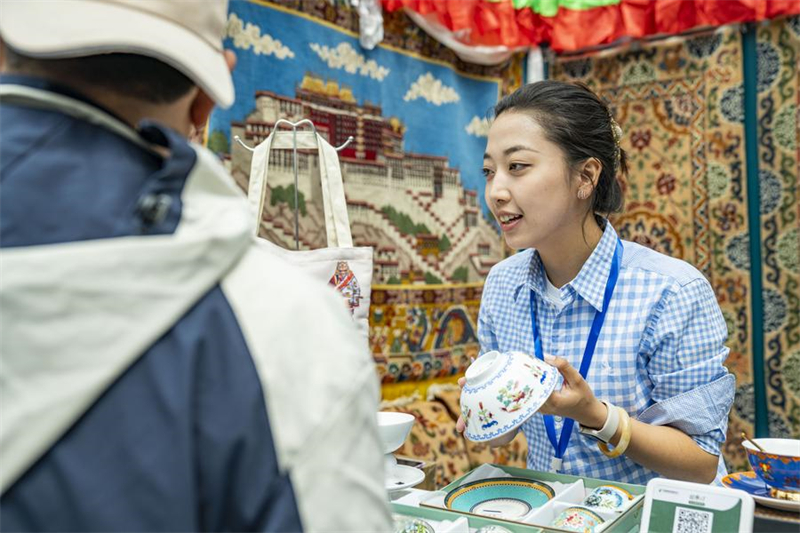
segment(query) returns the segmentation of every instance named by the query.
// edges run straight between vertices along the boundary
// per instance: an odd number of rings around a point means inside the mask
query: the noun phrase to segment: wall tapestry
[[[770,436],[800,438],[800,153],[800,132],[798,118],[800,106],[800,17],[775,21],[757,30],[758,75],[758,128],[762,266],[764,337],[764,355]]]
[[[384,384],[441,378],[463,373],[479,352],[476,327],[482,289],[482,283],[447,286],[404,286],[392,288],[386,286],[374,288],[372,292],[370,334],[371,349],[377,364],[380,378]]]
[[[231,109],[215,112],[209,124],[209,147],[225,155],[236,180],[245,184],[249,176],[250,152],[232,140],[236,135],[251,146],[264,139],[278,119],[310,119],[333,146],[343,145],[350,135],[355,141],[339,152],[355,244],[375,247],[375,283],[479,281],[502,256],[502,243],[493,225],[483,214],[481,159],[487,125],[486,113],[500,95],[500,79],[456,72],[450,64],[425,59],[385,44],[369,51],[360,48],[356,35],[318,19],[278,5],[239,1],[230,5],[227,44],[239,55],[235,74],[236,102]],[[277,244],[294,248],[294,183],[292,153],[288,149],[272,154],[268,199],[260,233]],[[301,250],[326,246],[316,154],[299,154],[298,202]]]
[[[742,54],[740,33],[734,29],[723,29],[712,34],[688,39],[674,39],[642,46],[639,50],[608,52],[590,57],[560,58],[553,66],[552,76],[557,79],[583,81],[610,103],[624,132],[623,147],[630,156],[630,176],[624,184],[626,202],[624,212],[612,220],[622,238],[646,245],[666,254],[686,260],[699,269],[712,284],[729,329],[728,345],[731,352],[726,364],[737,377],[737,397],[730,419],[724,455],[730,467],[740,470],[747,466],[739,443],[741,430],[753,432],[752,405],[750,283],[747,265],[748,251],[748,231],[745,171]]]
[[[234,74],[237,101],[231,109],[214,111],[207,129],[209,148],[219,154],[241,187],[246,190],[252,154],[233,139],[237,136],[251,148],[268,136],[278,119],[310,119],[333,146],[340,146],[351,136],[355,139],[339,153],[354,244],[375,248],[370,343],[384,383],[441,378],[463,372],[470,357],[477,354],[476,323],[482,280],[492,266],[504,257],[503,243],[492,221],[484,214],[482,156],[489,124],[487,113],[500,96],[519,87],[522,75],[522,55],[494,68],[468,65],[424,33],[401,12],[386,14],[384,42],[372,50],[361,49],[358,40],[358,15],[352,8],[322,0],[270,2],[238,0],[230,3],[226,45],[239,57]],[[270,178],[260,234],[285,248],[295,248],[294,226],[295,208],[299,211],[299,238],[301,250],[326,246],[317,153],[298,153],[298,182],[296,207],[292,151],[273,150],[270,157]]]

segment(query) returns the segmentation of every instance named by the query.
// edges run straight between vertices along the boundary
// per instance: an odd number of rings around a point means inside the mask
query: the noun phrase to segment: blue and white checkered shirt
[[[623,258],[619,276],[586,380],[596,396],[624,409],[634,418],[653,425],[670,425],[689,435],[704,451],[720,456],[716,484],[727,473],[719,450],[726,434],[728,415],[734,396],[735,379],[723,365],[729,351],[724,345],[728,331],[711,286],[701,273],[689,264],[631,242],[623,241]],[[494,266],[486,280],[480,310],[478,332],[482,353],[492,350],[535,353],[530,316],[531,288],[535,296],[536,316],[544,353],[567,359],[574,367],[579,368],[595,311],[600,310],[617,238],[616,230],[607,222],[603,237],[574,280],[559,289],[563,307],[560,311],[545,296],[545,273],[538,255],[533,248],[516,254]],[[633,462],[624,455],[611,459],[602,454],[594,440],[580,434],[576,423],[560,472],[642,485],[659,474]],[[547,435],[541,414],[536,414],[522,426],[528,442],[528,469],[549,471],[554,451]],[[556,416],[556,435],[560,435],[562,421]]]

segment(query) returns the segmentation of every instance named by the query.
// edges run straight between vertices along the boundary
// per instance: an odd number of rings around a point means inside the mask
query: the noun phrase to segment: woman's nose
[[[496,205],[502,205],[506,203],[510,200],[510,195],[508,189],[503,184],[501,180],[494,179],[489,186],[488,199]]]

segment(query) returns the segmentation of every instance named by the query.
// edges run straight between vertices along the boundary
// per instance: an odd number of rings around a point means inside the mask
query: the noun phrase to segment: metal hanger
[[[294,234],[296,250],[299,250],[299,209],[298,186],[298,165],[297,142],[296,136],[298,127],[302,125],[306,125],[310,126],[316,136],[317,132],[316,127],[310,119],[303,119],[297,122],[292,122],[285,119],[279,119],[274,125],[273,130],[277,129],[281,125],[287,125],[292,129],[293,135],[293,145],[292,149],[293,153],[294,187]],[[247,150],[252,152],[256,149],[249,147],[237,134],[233,139]],[[354,136],[349,136],[347,140],[340,146],[335,148],[337,152],[340,151],[348,146],[354,139]]]
[[[288,125],[296,132],[297,127],[305,123],[309,124],[316,135],[317,131],[315,125],[308,119],[304,119],[298,122],[294,123],[284,119],[280,119],[275,123],[274,128],[277,128],[279,124],[284,124]],[[347,140],[341,145],[335,148],[336,151],[340,151],[350,145],[354,140],[354,136],[348,136]],[[252,152],[256,149],[248,146],[238,135],[234,136],[234,140],[247,150]]]

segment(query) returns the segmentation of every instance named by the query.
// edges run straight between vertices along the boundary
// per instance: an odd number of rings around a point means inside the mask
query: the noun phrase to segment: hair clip
[[[620,146],[623,133],[622,129],[613,117],[613,116],[609,111],[609,116],[611,128],[612,136],[614,141],[615,147],[615,170],[615,174],[620,165],[621,154],[621,150]]]
[[[614,118],[610,116],[610,120],[613,138],[616,146],[619,147],[623,133],[621,128]]]

